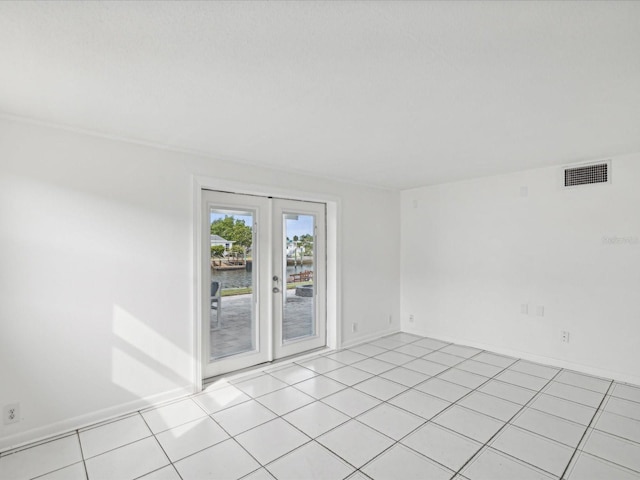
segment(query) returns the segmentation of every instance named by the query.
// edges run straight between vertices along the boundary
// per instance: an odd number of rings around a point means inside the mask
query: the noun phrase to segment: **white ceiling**
[[[34,2],[0,2],[0,112],[205,154],[218,158],[398,189],[544,166],[605,158],[612,155],[640,151],[640,2],[399,2]]]

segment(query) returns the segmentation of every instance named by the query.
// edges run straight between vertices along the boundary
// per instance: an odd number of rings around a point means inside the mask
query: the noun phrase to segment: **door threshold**
[[[330,347],[324,346],[301,353],[266,362],[261,363],[250,367],[203,379],[202,388],[203,390],[219,382],[226,381],[252,375],[252,374],[257,373],[276,366],[282,366],[303,359],[317,355],[322,353],[334,351]]]

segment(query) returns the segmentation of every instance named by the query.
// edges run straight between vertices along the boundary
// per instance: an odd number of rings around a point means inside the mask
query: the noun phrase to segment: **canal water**
[[[217,281],[222,282],[222,288],[226,289],[229,288],[236,288],[251,286],[251,272],[244,269],[238,270],[216,270],[212,269],[212,281]],[[287,266],[286,273],[288,277],[294,273],[299,273],[305,271],[313,271],[314,269],[313,265],[307,264],[301,266]]]

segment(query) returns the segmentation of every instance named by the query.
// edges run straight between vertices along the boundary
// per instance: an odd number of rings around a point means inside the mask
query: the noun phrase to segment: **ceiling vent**
[[[610,167],[609,162],[602,162],[600,163],[574,167],[568,167],[564,169],[564,187],[569,187],[610,182]]]

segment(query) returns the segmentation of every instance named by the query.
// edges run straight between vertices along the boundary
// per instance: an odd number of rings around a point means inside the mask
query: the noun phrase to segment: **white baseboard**
[[[12,435],[0,439],[0,452],[6,454],[9,450],[13,450],[45,440],[49,440],[53,437],[67,435],[79,429],[101,423],[148,408],[156,407],[163,403],[176,400],[194,393],[192,386],[188,386],[130,402],[51,424]],[[621,382],[640,385],[640,377],[558,359],[469,340],[445,336],[436,336],[420,329],[407,329],[393,328],[388,330],[376,332],[358,337],[342,344],[339,348],[348,348],[380,338],[394,333],[401,332],[434,338],[440,340],[490,351],[501,354],[561,368],[565,368]],[[309,355],[314,356],[319,353],[315,352]]]
[[[619,382],[628,383],[635,385],[640,385],[640,377],[606,369],[602,369],[588,365],[572,362],[550,357],[538,355],[528,352],[510,349],[494,345],[446,336],[435,336],[426,332],[415,328],[403,330],[407,333],[412,333],[418,335],[425,336],[439,340],[468,346],[485,350],[508,356],[519,358],[559,368],[564,368],[607,379],[612,379]]]
[[[44,440],[49,440],[53,437],[61,437],[80,429],[130,414],[145,409],[158,406],[162,404],[194,393],[192,386],[172,390],[112,407],[107,408],[43,426],[0,438],[0,451],[4,454],[11,450],[15,450],[28,445],[36,444]]]
[[[358,337],[343,343],[339,348],[343,349],[351,347],[357,345],[389,335],[400,332],[400,328],[396,327],[387,330],[381,331],[376,332]]]
[[[98,424],[111,421],[119,417],[134,413],[140,410],[156,407],[164,403],[177,400],[183,397],[196,393],[191,385],[162,393],[82,415],[36,428],[30,429],[0,438],[0,453],[5,454],[12,450],[17,450],[26,446],[32,446],[37,443],[70,434],[77,430]],[[346,348],[401,331],[398,327],[393,327],[386,330],[376,332],[358,337],[342,344],[339,348]],[[238,376],[253,374],[257,371],[273,368],[277,365],[259,366],[255,370],[239,373]],[[307,355],[311,358],[319,354],[319,352],[313,352]],[[290,361],[300,361],[306,357],[298,357]]]

